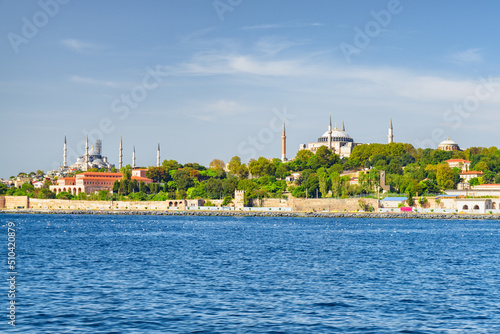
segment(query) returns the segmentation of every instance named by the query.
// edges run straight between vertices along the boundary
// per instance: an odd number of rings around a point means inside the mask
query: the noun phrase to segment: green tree
[[[170,176],[166,171],[164,167],[149,167],[146,173],[146,176],[151,179],[155,182],[165,182],[170,180]]]
[[[188,188],[192,187],[194,184],[194,182],[190,175],[190,171],[183,169],[181,169],[176,171],[173,175],[173,179],[177,186],[177,190],[183,191],[186,192]]]
[[[228,167],[229,173],[233,175],[237,175],[238,174],[238,170],[241,165],[241,161],[240,157],[236,156],[233,156],[228,164]]]
[[[329,189],[329,181],[328,174],[324,167],[320,168],[319,168],[317,173],[318,177],[319,185],[319,189],[321,193],[322,197],[326,197],[327,194]]]

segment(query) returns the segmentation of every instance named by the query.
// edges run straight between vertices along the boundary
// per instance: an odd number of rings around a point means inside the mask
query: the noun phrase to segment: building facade
[[[73,195],[77,195],[83,192],[89,194],[103,190],[111,192],[113,189],[114,181],[123,179],[123,173],[85,172],[76,175],[75,177],[67,177],[59,179],[57,185],[50,186],[49,189],[57,194],[63,192],[67,192]],[[145,184],[149,184],[153,183],[153,180],[143,177],[133,175],[131,179],[140,182],[144,182]]]

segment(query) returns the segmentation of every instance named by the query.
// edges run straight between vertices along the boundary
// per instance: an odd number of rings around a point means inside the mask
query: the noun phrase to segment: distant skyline
[[[395,142],[406,142],[418,147],[435,147],[449,136],[463,148],[475,146],[497,146],[500,102],[499,44],[495,33],[500,30],[498,15],[500,3],[491,0],[478,3],[467,1],[369,1],[223,0],[207,1],[181,0],[140,2],[47,0],[31,1],[0,0],[0,73],[0,136],[1,148],[0,177],[7,178],[20,172],[54,169],[62,163],[63,140],[66,133],[68,146],[68,164],[74,164],[77,155],[83,155],[86,133],[91,144],[102,135],[104,155],[117,166],[120,135],[123,139],[123,164],[131,164],[134,144],[138,166],[155,166],[157,145],[161,143],[161,160],[174,159],[182,163],[197,162],[206,166],[214,157],[226,161],[237,154],[246,162],[253,157],[281,158],[281,136],[282,118],[286,119],[287,157],[292,159],[302,144],[316,141],[327,129],[329,113],[339,127],[344,120],[347,133],[358,143],[387,143],[389,120],[393,119]]]

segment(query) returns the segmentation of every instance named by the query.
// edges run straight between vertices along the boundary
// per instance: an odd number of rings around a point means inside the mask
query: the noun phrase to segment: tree
[[[169,181],[170,177],[170,176],[166,171],[164,167],[149,167],[146,173],[146,176],[151,179],[155,182],[162,182]]]
[[[228,164],[228,170],[230,174],[237,175],[238,170],[241,165],[241,161],[240,157],[236,156],[234,156],[230,161]]]
[[[210,199],[216,199],[221,198],[222,194],[223,186],[222,181],[219,179],[212,178],[207,181],[205,188],[205,192]]]
[[[322,197],[326,197],[329,187],[329,180],[328,175],[324,167],[318,169],[318,174],[319,188]]]
[[[182,168],[182,165],[180,164],[175,160],[164,160],[162,163],[162,167],[164,167],[167,173],[170,173],[170,171],[174,170],[174,171],[179,169]]]
[[[224,161],[223,161],[219,159],[214,159],[210,162],[209,167],[210,169],[215,170],[223,170],[225,169],[225,165]]]
[[[5,194],[7,192],[8,188],[5,184],[1,183],[0,184],[0,194]]]
[[[447,164],[439,164],[436,169],[436,180],[441,189],[451,189],[455,187],[454,178],[454,173],[452,168]]]
[[[177,190],[187,191],[187,189],[193,186],[194,182],[190,175],[190,171],[183,169],[179,170],[177,170],[173,175],[173,179],[175,182],[177,186]]]

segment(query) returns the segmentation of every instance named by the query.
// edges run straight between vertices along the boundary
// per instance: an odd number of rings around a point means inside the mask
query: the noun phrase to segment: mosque
[[[67,160],[67,147],[66,134],[64,138],[63,155],[63,164],[58,170],[50,172],[55,176],[67,174],[73,171],[87,171],[94,168],[103,169],[110,171],[115,165],[108,162],[108,157],[101,155],[102,147],[102,141],[98,139],[95,144],[89,151],[88,134],[86,138],[85,154],[77,158],[77,161],[68,167]],[[118,169],[123,168],[123,151],[122,138],[120,138],[119,155],[119,164]],[[136,163],[135,146],[133,146],[132,159],[132,168],[136,169]],[[158,142],[157,155],[157,167],[160,167],[160,145]]]
[[[86,141],[86,151],[84,155],[78,158],[76,162],[68,168],[82,171],[86,171],[92,168],[111,170],[115,165],[108,163],[108,157],[101,155],[102,145],[102,140],[96,140],[95,146],[91,146],[90,152],[88,148],[88,135]],[[65,135],[64,150],[64,165],[63,167],[67,166],[66,155],[66,137]]]
[[[299,150],[308,150],[314,153],[322,146],[326,146],[327,147],[342,158],[348,158],[351,154],[355,146],[362,144],[360,143],[356,143],[352,137],[346,132],[344,122],[342,122],[342,128],[338,129],[336,125],[332,130],[331,114],[330,117],[328,126],[328,130],[315,142],[300,145]],[[286,154],[286,143],[285,126],[283,123],[282,148],[282,161],[287,161]],[[388,143],[393,143],[393,131],[392,118],[391,118],[389,127],[388,138]]]

